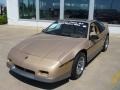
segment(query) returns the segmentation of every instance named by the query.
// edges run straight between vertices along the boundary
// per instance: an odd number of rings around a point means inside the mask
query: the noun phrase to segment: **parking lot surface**
[[[40,90],[45,89],[49,90],[53,89],[58,90],[120,90],[120,34],[110,34],[110,44],[108,50],[105,52],[100,53],[86,68],[82,76],[77,80],[63,80],[63,81],[51,84],[44,83],[31,80],[25,78],[9,72],[9,70],[6,66],[8,51],[9,53],[10,49],[18,43],[26,38],[27,38],[36,33],[38,33],[38,28],[32,27],[11,26],[7,25],[3,25],[1,26],[0,27],[0,90]]]

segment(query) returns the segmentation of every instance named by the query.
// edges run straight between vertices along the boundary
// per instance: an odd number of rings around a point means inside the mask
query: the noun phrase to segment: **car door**
[[[99,33],[100,41],[100,45],[102,49],[106,38],[107,33],[105,29],[106,29],[103,23],[99,22],[95,22],[96,25],[98,29],[100,34]]]
[[[102,48],[102,43],[103,45],[102,40],[102,36],[97,25],[94,23],[96,22],[90,24],[89,33],[89,43],[88,56],[88,62],[90,60],[98,54]],[[98,37],[97,39],[91,39],[91,36],[94,35]]]

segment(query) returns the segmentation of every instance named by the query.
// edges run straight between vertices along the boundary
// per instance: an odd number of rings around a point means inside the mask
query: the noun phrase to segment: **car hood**
[[[48,34],[40,33],[42,34],[39,34],[35,35],[30,38],[26,40],[25,40],[16,46],[15,49],[19,50],[23,53],[25,53],[29,55],[40,57],[42,59],[46,58],[44,59],[54,60],[58,60],[58,59],[60,56],[61,55],[64,53],[64,54],[69,52],[70,51],[78,45],[79,45],[85,42],[86,39],[82,38],[76,38],[61,36],[52,35]]]

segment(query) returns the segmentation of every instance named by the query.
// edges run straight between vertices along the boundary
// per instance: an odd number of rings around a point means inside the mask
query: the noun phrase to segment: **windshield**
[[[88,28],[88,23],[82,22],[72,24],[70,23],[61,23],[57,22],[55,23],[54,23],[47,28],[48,29],[43,30],[44,33],[55,35],[65,36],[69,37],[80,38],[87,38]]]

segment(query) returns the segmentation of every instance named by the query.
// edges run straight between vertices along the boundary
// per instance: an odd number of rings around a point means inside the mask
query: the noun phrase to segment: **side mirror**
[[[96,40],[100,38],[96,35],[91,35],[90,38],[90,40]]]

